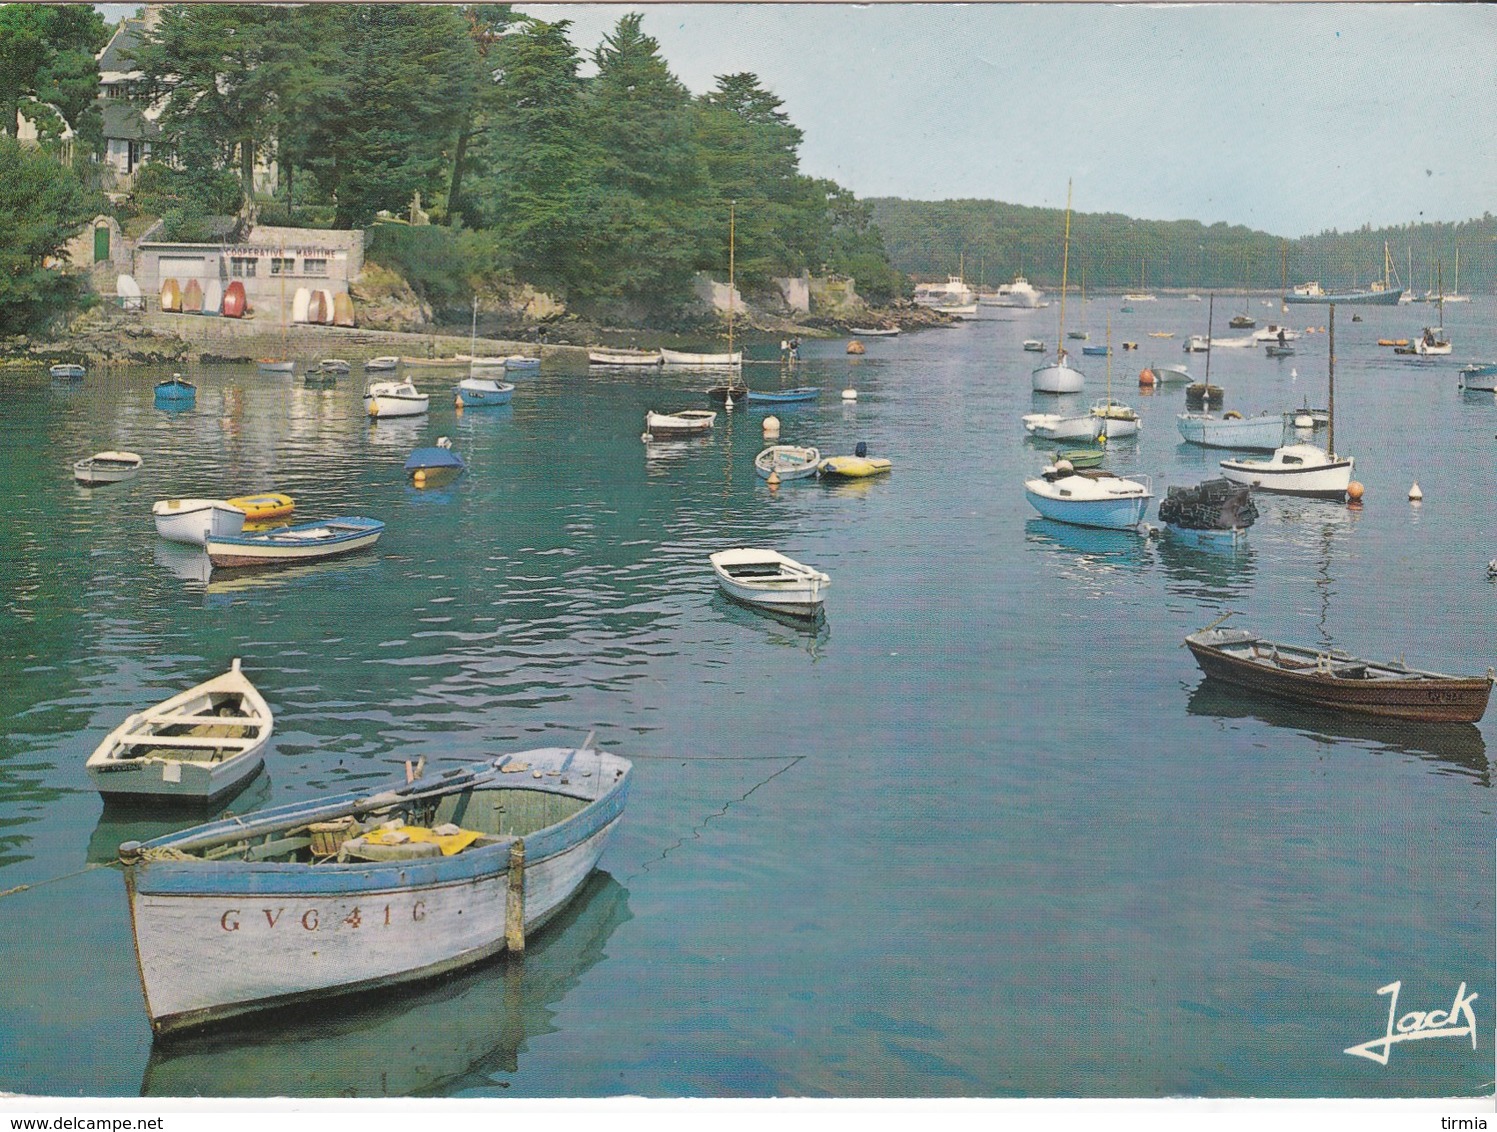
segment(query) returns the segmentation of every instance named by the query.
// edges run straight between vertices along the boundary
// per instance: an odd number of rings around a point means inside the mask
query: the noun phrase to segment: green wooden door
[[[96,263],[108,260],[110,256],[110,232],[107,225],[98,225],[94,233],[94,259]]]

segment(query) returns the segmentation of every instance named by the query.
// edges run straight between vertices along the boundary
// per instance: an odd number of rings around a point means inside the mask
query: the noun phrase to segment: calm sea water
[[[0,522],[0,890],[32,886],[0,898],[0,1089],[50,1095],[1467,1096],[1493,1091],[1493,715],[1477,727],[1425,730],[1302,711],[1205,685],[1181,638],[1231,609],[1263,634],[1461,673],[1494,664],[1494,397],[1458,394],[1455,369],[1470,357],[1497,358],[1493,300],[1445,311],[1456,358],[1427,365],[1393,357],[1375,338],[1416,333],[1427,308],[1338,310],[1337,448],[1356,457],[1365,507],[1265,498],[1245,548],[1225,554],[1051,524],[1034,516],[1020,487],[1045,454],[1022,436],[1022,413],[1105,396],[1106,360],[1086,358],[1087,392],[1068,401],[1031,394],[1023,337],[1055,339],[1057,310],[994,312],[967,326],[875,341],[855,360],[837,342],[811,343],[796,383],[823,387],[820,404],[781,412],[784,440],[891,457],[893,476],[843,487],[791,482],[774,494],[753,474],[761,414],[736,410],[705,440],[645,446],[644,410],[704,406],[701,375],[560,372],[519,378],[513,408],[453,414],[449,375],[415,374],[436,405],[429,418],[369,424],[353,377],[324,392],[244,368],[201,369],[196,409],[171,415],[152,407],[153,372],[93,373],[76,389],[10,371],[0,378],[5,513]],[[320,1005],[300,1016],[155,1048],[141,1002],[115,845],[183,824],[159,813],[104,811],[82,770],[87,753],[126,714],[223,669],[237,655],[277,712],[268,772],[230,806],[237,811],[384,780],[417,755],[439,763],[597,736],[636,764],[635,794],[599,874],[518,965],[499,961],[425,989]],[[151,500],[267,489],[295,495],[299,517],[366,513],[389,523],[374,555],[246,579],[211,578],[201,555],[155,538]],[[1113,394],[1141,409],[1144,433],[1116,446],[1115,467],[1152,476],[1156,491],[1208,477],[1220,456],[1179,443],[1180,387],[1142,396],[1136,374],[1147,360],[1180,360],[1183,335],[1206,330],[1205,304],[1092,300],[1087,329],[1143,344],[1112,361]],[[740,608],[717,594],[706,554],[741,544],[773,546],[832,574],[825,624],[809,632]],[[1315,333],[1290,360],[1220,349],[1210,375],[1243,412],[1325,403],[1327,340]],[[1474,991],[1478,1036],[1400,1043],[1383,1066],[1342,1051],[1383,1034],[1392,981],[1403,1011],[1448,1010],[1461,982]],[[442,491],[407,487],[403,459],[439,434],[450,434],[470,473]],[[136,450],[147,463],[133,483],[92,491],[72,485],[69,462],[103,447]],[[1324,323],[1324,308],[1297,308],[1292,324]],[[750,367],[752,383],[778,384],[774,367]]]

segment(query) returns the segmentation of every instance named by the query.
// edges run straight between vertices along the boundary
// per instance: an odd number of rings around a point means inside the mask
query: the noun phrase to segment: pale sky
[[[574,20],[574,40],[589,52],[625,11],[640,10],[674,72],[697,94],[711,88],[716,74],[751,70],[776,94],[804,134],[802,170],[836,180],[861,196],[898,196],[928,200],[971,197],[1062,208],[1070,177],[1077,211],[1243,224],[1285,237],[1382,224],[1477,218],[1497,200],[1497,9],[1490,5],[1368,4],[1210,4],[1191,6],[1075,4],[873,4],[522,5],[538,18]]]
[[[1480,217],[1497,198],[1497,6],[1467,4],[920,4],[524,4],[521,9],[544,19],[574,20],[573,37],[586,56],[627,11],[640,10],[673,71],[696,94],[710,89],[717,74],[751,70],[778,96],[804,134],[802,170],[833,179],[858,194],[933,200],[970,197],[1061,208],[1071,178],[1076,211],[1240,224],[1290,238],[1328,229]],[[111,20],[135,6],[101,5]]]

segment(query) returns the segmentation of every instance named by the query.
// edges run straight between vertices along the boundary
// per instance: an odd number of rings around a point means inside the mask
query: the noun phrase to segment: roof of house
[[[104,100],[99,103],[103,122],[103,136],[107,139],[144,140],[154,140],[160,137],[160,128],[142,115],[141,108],[132,103],[114,100]]]
[[[112,37],[97,57],[98,68],[106,80],[110,74],[124,75],[138,72],[138,64],[128,55],[139,48],[141,33],[146,27],[146,21],[126,18],[121,20]]]

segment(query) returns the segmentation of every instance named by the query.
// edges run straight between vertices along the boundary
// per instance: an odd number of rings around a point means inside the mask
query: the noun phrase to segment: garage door
[[[207,277],[207,260],[200,256],[195,257],[163,256],[159,262],[159,274],[162,279],[173,278],[184,280],[192,278],[203,279]]]

